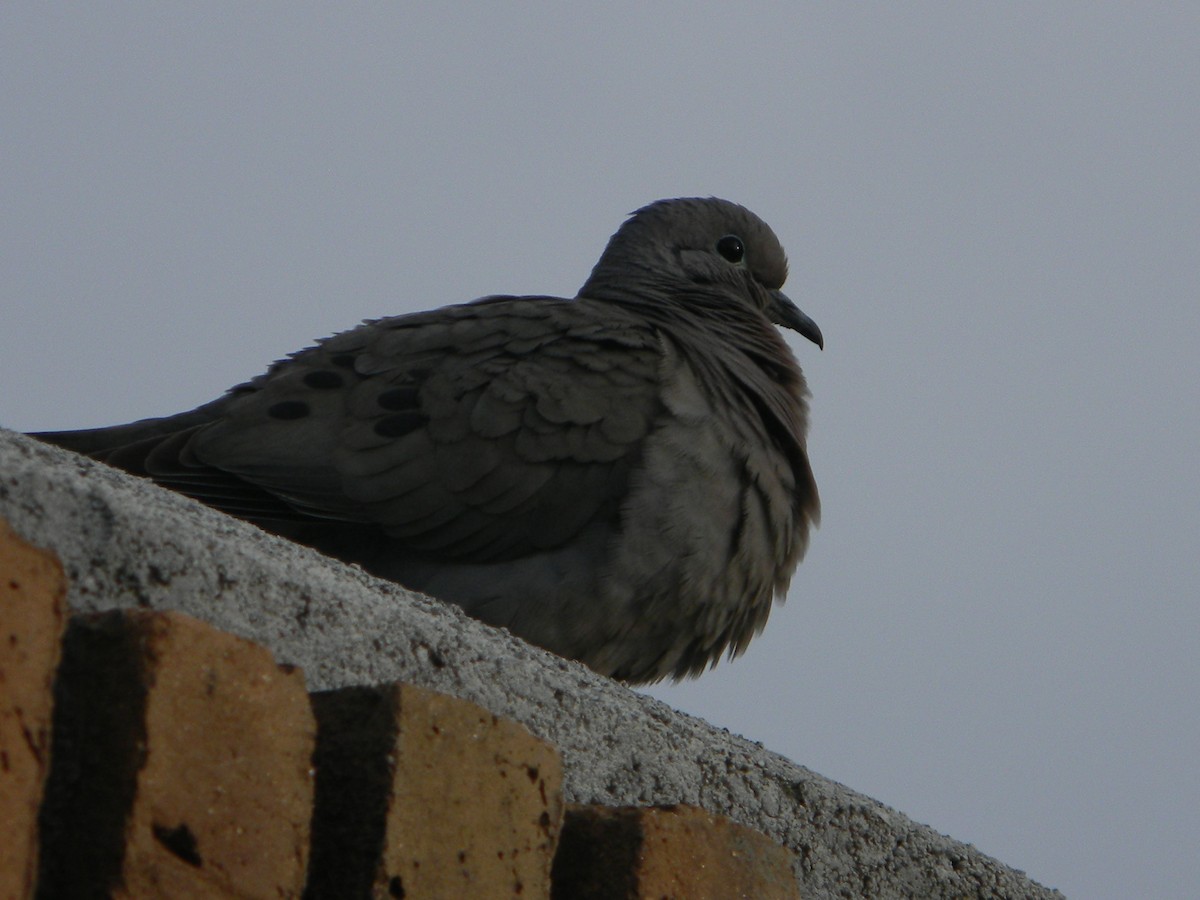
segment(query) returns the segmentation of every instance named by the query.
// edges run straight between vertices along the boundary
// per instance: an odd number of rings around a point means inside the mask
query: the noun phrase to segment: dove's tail
[[[268,491],[233,474],[199,463],[190,452],[189,442],[195,433],[220,415],[224,398],[191,411],[170,417],[147,419],[123,425],[83,430],[31,433],[31,437],[75,452],[155,482],[236,517],[249,521],[268,531],[315,548],[347,562],[369,565],[371,559],[386,550],[384,533],[374,526],[305,514]]]
[[[160,440],[178,429],[162,424],[171,420],[150,419],[119,426],[80,430],[49,432],[32,432],[30,436],[42,441],[97,459],[105,460],[122,449],[156,439]]]
[[[91,429],[51,432],[33,432],[30,437],[85,455],[137,474],[147,474],[146,458],[153,448],[173,437],[188,433],[216,418],[224,400],[217,401],[178,415],[140,420],[129,424]]]
[[[123,425],[83,430],[31,433],[31,437],[81,454],[136,475],[149,478],[160,485],[183,494],[229,514],[255,523],[266,529],[344,558],[349,555],[339,545],[327,550],[316,538],[300,533],[297,523],[311,522],[313,516],[300,511],[275,494],[237,475],[203,463],[193,455],[190,444],[197,431],[221,416],[227,401],[227,396],[191,411],[168,417],[146,419]]]
[[[161,485],[187,495],[231,514],[254,521],[295,514],[276,497],[234,475],[209,466],[194,458],[189,445],[196,432],[219,417],[227,401],[222,398],[191,411],[168,417],[146,419],[123,425],[83,430],[31,433],[31,437],[81,454],[136,475],[150,478]]]

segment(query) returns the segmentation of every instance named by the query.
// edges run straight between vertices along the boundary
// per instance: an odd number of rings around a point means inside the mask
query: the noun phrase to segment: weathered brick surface
[[[267,650],[177,613],[123,612],[76,618],[68,629],[55,694],[54,731],[55,747],[42,822],[43,853],[39,889],[47,897],[94,897],[111,888],[113,896],[140,898],[299,898],[305,873],[312,798],[311,758],[316,730],[300,671],[278,668]]]
[[[402,897],[496,897],[549,898],[550,870],[563,810],[561,761],[557,751],[515,723],[497,717],[474,704],[407,685],[355,688],[313,695],[321,732],[318,743],[318,784],[309,898]]]
[[[651,807],[627,807],[573,806],[568,809],[553,874],[555,900],[796,900],[800,897],[793,873],[791,853],[761,834],[715,814],[689,806]]]
[[[52,686],[67,616],[65,580],[61,566],[53,554],[35,548],[16,535],[5,521],[0,518],[0,824],[0,899],[31,897],[36,870],[38,810],[49,765]]]

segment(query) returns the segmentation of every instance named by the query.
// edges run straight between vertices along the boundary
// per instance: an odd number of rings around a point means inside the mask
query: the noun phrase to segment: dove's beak
[[[794,330],[814,343],[823,350],[823,336],[820,329],[814,321],[797,307],[793,301],[780,291],[772,291],[774,303],[769,315],[773,322],[784,327]]]

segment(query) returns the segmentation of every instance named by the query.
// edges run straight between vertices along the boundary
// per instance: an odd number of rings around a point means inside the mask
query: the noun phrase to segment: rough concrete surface
[[[773,837],[796,852],[796,875],[804,898],[865,897],[1062,897],[987,856],[742,738],[724,732],[463,615],[455,608],[385,582],[115,470],[8,431],[0,431],[0,513],[25,539],[58,552],[70,581],[69,603],[74,610],[91,611],[133,606],[180,610],[267,646],[280,661],[302,666],[310,690],[402,680],[475,701],[495,713],[515,719],[559,747],[564,757],[568,801],[616,805],[687,803],[720,813]]]

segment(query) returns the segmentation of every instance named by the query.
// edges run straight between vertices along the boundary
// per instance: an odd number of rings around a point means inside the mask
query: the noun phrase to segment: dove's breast
[[[611,575],[605,587],[614,600],[624,596],[634,598],[626,620],[635,624],[622,638],[621,652],[643,662],[654,657],[651,648],[659,649],[655,672],[639,674],[655,677],[701,672],[728,650],[739,652],[764,625],[775,597],[783,593],[799,559],[807,534],[804,506],[797,502],[796,475],[786,455],[767,440],[753,404],[728,405],[723,394],[701,380],[678,353],[664,357],[670,370],[663,379],[664,419],[647,440],[641,465],[632,478],[621,531],[613,547]]]
[[[722,409],[723,398],[704,383],[674,346],[665,342],[661,358],[659,415],[643,442],[616,519],[597,520],[568,545],[500,563],[447,566],[396,557],[397,580],[462,605],[471,615],[510,629],[537,644],[582,661],[598,671],[634,682],[702,671],[728,649],[741,650],[765,622],[776,594],[782,591],[794,570],[807,529],[800,504],[795,502],[796,480],[787,457],[764,438],[752,404]]]

